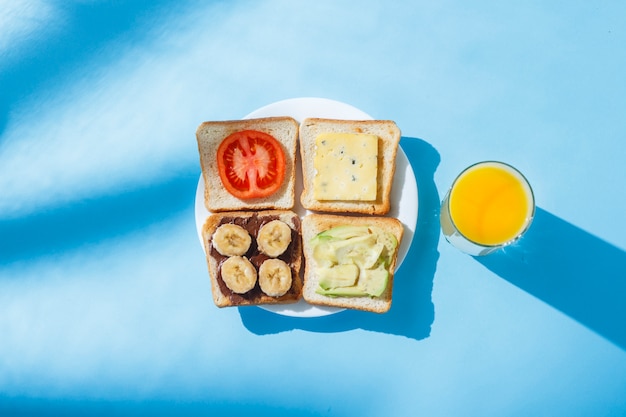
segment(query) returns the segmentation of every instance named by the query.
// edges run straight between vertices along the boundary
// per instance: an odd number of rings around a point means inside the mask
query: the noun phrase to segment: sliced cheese
[[[377,197],[378,147],[378,137],[374,135],[347,133],[323,133],[316,138],[316,146],[314,160],[315,175],[313,183],[314,198],[318,200],[363,201],[375,201]]]

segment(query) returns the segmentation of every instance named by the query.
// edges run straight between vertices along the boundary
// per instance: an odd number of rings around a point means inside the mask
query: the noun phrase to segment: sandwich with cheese
[[[400,138],[400,131],[395,122],[387,120],[369,120],[363,121],[314,118],[307,118],[300,123],[299,138],[303,177],[303,191],[300,198],[303,207],[312,211],[373,214],[380,215],[388,213],[390,209],[390,197],[396,163],[396,156]]]

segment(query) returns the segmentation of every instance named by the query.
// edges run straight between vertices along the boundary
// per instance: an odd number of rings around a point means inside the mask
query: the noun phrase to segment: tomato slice
[[[217,156],[218,171],[223,185],[229,193],[238,198],[243,199],[262,198],[274,194],[281,186],[285,176],[285,156],[281,144],[272,136],[263,132],[252,130],[246,130],[233,133],[225,138],[218,147]]]

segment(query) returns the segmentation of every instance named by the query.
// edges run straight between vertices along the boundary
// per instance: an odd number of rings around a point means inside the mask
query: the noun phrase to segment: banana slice
[[[279,220],[273,220],[262,226],[259,230],[257,237],[257,242],[259,250],[263,253],[271,257],[276,257],[282,254],[287,248],[291,242],[291,228],[285,223]]]
[[[221,265],[221,278],[229,289],[236,293],[242,294],[248,292],[255,286],[257,279],[257,272],[252,263],[247,258],[240,256],[231,256]]]
[[[217,228],[217,229],[213,235],[212,244],[219,253],[224,256],[240,256],[245,254],[248,250],[251,244],[251,237],[245,229],[235,224],[226,223]]]
[[[259,284],[262,291],[266,294],[273,297],[279,297],[283,295],[291,288],[292,282],[292,275],[291,268],[283,261],[279,259],[268,259],[262,263],[259,269]]]

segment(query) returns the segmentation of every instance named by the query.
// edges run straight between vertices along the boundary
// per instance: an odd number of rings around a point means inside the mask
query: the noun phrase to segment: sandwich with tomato
[[[295,198],[295,163],[299,124],[296,120],[290,117],[269,117],[257,119],[203,122],[198,128],[196,134],[203,178],[205,185],[205,207],[212,212],[271,209],[293,209]]]

